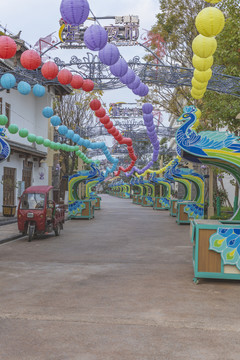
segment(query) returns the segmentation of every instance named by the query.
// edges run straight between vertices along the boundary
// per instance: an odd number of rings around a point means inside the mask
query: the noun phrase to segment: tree
[[[59,115],[62,121],[62,125],[66,125],[70,129],[81,136],[81,137],[86,138],[87,132],[86,133],[87,128],[97,126],[98,122],[95,117],[93,112],[89,106],[90,101],[94,98],[99,98],[103,94],[99,91],[96,91],[89,93],[82,91],[74,91],[74,92],[61,98],[62,97],[56,97],[54,103],[54,108],[55,112]],[[71,175],[77,168],[77,163],[78,159],[75,152],[66,152],[60,149],[60,160],[62,171],[62,175]],[[76,145],[72,140],[65,138],[61,139],[66,142],[70,145]],[[87,151],[85,149],[83,152]]]
[[[158,34],[165,40],[164,45],[166,49],[166,54],[164,61],[171,65],[177,65],[183,67],[192,67],[192,41],[198,34],[195,24],[195,19],[198,13],[205,7],[210,5],[202,0],[159,0],[160,6],[160,13],[156,15],[157,23],[152,27],[151,32]],[[239,39],[240,35],[239,28],[239,9],[240,5],[238,0],[227,0],[217,5],[224,12],[226,19],[226,25],[222,32],[217,36],[218,46],[216,53],[214,55],[214,66],[224,66],[224,70],[221,68],[227,75],[239,76],[239,53],[240,43]],[[166,111],[178,117],[182,113],[182,109],[185,104],[193,103],[202,108],[203,112],[202,119],[208,118],[212,107],[206,106],[207,114],[204,109],[205,98],[209,96],[208,93],[214,94],[211,92],[207,92],[203,99],[198,101],[193,100],[190,95],[190,87],[175,88],[174,91],[155,85],[151,87],[148,98],[153,104],[157,104]],[[210,95],[211,101],[216,103],[219,107],[219,96],[222,96],[223,106],[227,103],[229,109],[233,103],[232,108],[238,107],[234,98],[230,96],[224,98],[221,93],[216,99]],[[150,48],[153,52],[156,51],[156,43],[150,42]],[[145,59],[149,61],[153,59],[152,55],[146,55]],[[236,111],[234,109],[233,118]]]

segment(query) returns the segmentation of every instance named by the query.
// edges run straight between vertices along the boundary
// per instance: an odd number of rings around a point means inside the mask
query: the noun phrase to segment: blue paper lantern
[[[8,73],[4,74],[1,78],[1,85],[3,88],[10,89],[14,87],[16,83],[16,79],[15,79],[14,75],[10,74],[11,73]]]
[[[35,86],[34,84],[33,90],[33,94],[37,97],[43,97],[45,94],[45,90],[44,86],[37,84]]]
[[[76,143],[78,143],[79,139],[80,141],[80,136],[78,134],[74,134],[72,138],[72,141]]]
[[[82,146],[84,142],[84,139],[82,138],[80,138],[77,144],[80,146]]]
[[[59,126],[61,124],[61,120],[59,116],[55,115],[56,116],[52,116],[50,121],[53,126]]]
[[[85,44],[89,49],[94,51],[98,51],[102,49],[106,46],[108,39],[108,34],[106,30],[102,26],[98,25],[92,25],[88,28],[87,28],[84,34],[84,40]]]
[[[153,111],[153,107],[152,104],[148,103],[145,103],[144,105],[143,103],[142,110],[144,114],[149,114]]]
[[[136,76],[134,81],[130,83],[127,85],[129,89],[133,89],[137,88],[140,84],[141,81],[139,77],[137,76]]]
[[[109,43],[107,43],[107,44],[103,49],[99,51],[98,56],[99,54],[99,58],[103,64],[108,65],[108,66],[113,65],[119,60],[120,54],[118,49],[117,46]]]
[[[128,65],[126,61],[124,59],[120,58],[114,65],[110,66],[110,70],[113,75],[120,78],[126,74],[128,70]]]
[[[84,140],[83,146],[84,145],[87,149],[90,145],[90,141],[85,139]]]
[[[72,130],[68,130],[66,134],[65,135],[67,138],[72,139],[74,135],[74,131]]]
[[[23,95],[28,95],[31,91],[31,87],[29,83],[28,85],[28,83],[24,81],[20,81],[17,86],[18,91]]]
[[[43,116],[47,118],[49,118],[53,116],[54,112],[52,108],[50,107],[45,107],[42,111]]]
[[[58,129],[59,134],[61,135],[65,135],[68,131],[68,130],[67,126],[63,125],[60,125]]]
[[[134,81],[136,77],[136,76],[133,70],[129,68],[127,72],[124,76],[120,78],[120,80],[123,84],[128,85]]]
[[[88,17],[90,9],[87,0],[62,0],[60,7],[60,11],[63,19],[65,23],[70,24],[76,26],[83,24]]]

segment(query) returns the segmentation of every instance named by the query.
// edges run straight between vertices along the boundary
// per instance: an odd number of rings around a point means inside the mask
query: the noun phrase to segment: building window
[[[7,103],[5,103],[5,115],[6,115],[8,119],[8,123],[4,126],[7,128],[9,127],[10,123],[10,117],[11,109],[11,105]]]

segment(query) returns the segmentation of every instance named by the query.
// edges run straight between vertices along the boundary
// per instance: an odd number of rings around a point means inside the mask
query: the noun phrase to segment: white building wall
[[[26,128],[29,132],[34,134],[37,136],[41,136],[45,139],[48,138],[48,120],[42,114],[43,107],[51,106],[52,96],[47,92],[44,97],[41,98],[34,96],[32,92],[28,95],[24,96],[14,89],[11,89],[9,93],[5,90],[0,92],[0,96],[2,99],[2,106],[3,110],[2,113],[5,114],[5,105],[6,103],[10,104],[10,124],[15,124],[20,128]],[[48,166],[46,162],[33,161],[34,156],[28,155],[28,161],[33,162],[32,173],[32,185],[48,185]],[[18,153],[14,152],[12,155],[10,152],[10,158],[1,163],[0,164],[0,181],[2,181],[4,171],[4,167],[15,168],[16,180],[15,178],[16,185],[22,180],[23,158],[20,158]],[[47,148],[42,145],[38,145],[35,143],[31,143],[25,138],[20,137],[19,134],[10,134],[7,129],[6,132],[7,138],[23,145],[31,146],[35,149],[47,153]],[[0,184],[0,213],[3,203],[3,184]],[[15,190],[15,205],[18,205],[18,198],[19,192],[17,187]]]

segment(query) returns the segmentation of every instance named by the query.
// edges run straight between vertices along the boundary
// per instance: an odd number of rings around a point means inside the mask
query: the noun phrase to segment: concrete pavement
[[[0,360],[169,360],[238,360],[240,351],[239,336],[240,331],[239,308],[239,282],[233,281],[201,280],[199,285],[193,284],[192,249],[189,237],[189,226],[178,226],[167,211],[158,211],[133,205],[131,201],[103,195],[102,210],[96,211],[94,220],[72,220],[67,222],[59,238],[52,235],[29,242],[23,239],[0,245]]]

